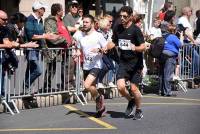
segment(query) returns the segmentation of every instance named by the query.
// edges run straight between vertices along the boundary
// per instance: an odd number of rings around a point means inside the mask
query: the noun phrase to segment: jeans
[[[196,47],[194,47],[190,44],[186,44],[188,49],[186,49],[186,54],[187,54],[192,57],[189,57],[192,59],[191,63],[192,63],[191,67],[190,76],[192,77],[199,76],[200,74],[200,57],[199,52],[194,48]]]
[[[160,64],[161,65],[160,70],[161,68],[160,73],[160,85],[161,95],[171,95],[172,84],[171,82],[173,78],[173,75],[175,71],[176,63],[176,57],[169,57],[171,58],[167,58],[165,62]]]
[[[119,67],[119,65],[115,62],[113,60],[114,64],[114,68],[116,69],[112,70],[109,70],[108,77],[108,82],[114,82],[116,78],[115,77],[117,71]]]
[[[61,82],[62,80],[61,86],[62,90],[65,86],[66,89],[69,85],[70,88],[70,86],[74,86],[75,85],[74,81],[75,65],[74,61],[71,55],[67,55],[69,54],[67,52],[65,56],[64,54],[63,57],[61,64]]]
[[[56,58],[55,58],[49,63],[47,63],[46,68],[44,80],[44,88],[50,90],[51,88],[51,80],[52,82],[54,75],[55,77],[56,71]]]
[[[28,60],[26,71],[25,76],[25,86],[26,90],[28,87],[29,89],[32,84],[42,73],[41,66],[40,68],[39,61],[37,60]]]
[[[5,96],[5,89],[4,85],[5,75],[5,70],[4,72],[3,68],[4,67],[0,68],[0,96]]]
[[[197,51],[193,48],[192,51],[192,73],[194,77],[197,76],[199,76],[200,74],[200,57]]]
[[[115,66],[114,68],[113,60],[109,57],[105,55],[104,55],[102,59],[103,59],[103,66],[99,73],[98,77],[98,81],[96,82],[102,83],[105,75],[107,75],[105,74],[109,72],[109,70],[113,72],[114,70],[115,72]],[[112,81],[111,80],[111,79],[108,78],[108,80]]]
[[[100,71],[98,77],[98,81],[99,83],[103,83],[103,79],[106,74],[109,70],[106,65],[107,64],[103,63],[103,67]]]

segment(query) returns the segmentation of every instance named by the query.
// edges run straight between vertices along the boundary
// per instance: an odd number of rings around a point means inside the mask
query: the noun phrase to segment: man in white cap
[[[45,39],[49,40],[53,40],[59,37],[58,36],[58,35],[51,34],[49,33],[45,34],[42,20],[42,16],[44,15],[45,10],[47,7],[47,5],[42,2],[38,1],[35,1],[32,6],[33,13],[27,17],[27,21],[25,25],[25,33],[28,42],[33,41],[37,41],[37,44],[39,44],[39,47],[42,48],[46,47]],[[38,50],[34,50],[28,51],[27,49],[26,53],[27,63],[27,67],[25,77],[25,92],[26,94],[31,93],[29,89],[29,88],[34,81],[40,76],[42,72],[41,68],[39,64],[39,52]]]

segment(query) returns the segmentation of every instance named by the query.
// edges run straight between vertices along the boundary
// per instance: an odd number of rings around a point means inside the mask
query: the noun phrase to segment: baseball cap
[[[78,4],[78,1],[76,0],[72,0],[71,3],[72,4]]]
[[[41,8],[45,8],[45,10],[48,6],[44,3],[40,1],[35,1],[32,6],[32,8],[36,10]]]

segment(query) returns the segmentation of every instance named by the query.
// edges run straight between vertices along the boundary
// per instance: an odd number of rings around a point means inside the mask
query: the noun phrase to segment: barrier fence
[[[0,69],[1,79],[0,84],[1,90],[5,91],[2,96],[2,103],[7,107],[11,114],[15,114],[14,113],[8,104],[11,102],[15,109],[18,114],[19,112],[13,100],[17,98],[22,98],[34,96],[40,96],[58,94],[67,93],[74,94],[83,105],[87,102],[81,90],[83,85],[82,76],[81,66],[80,61],[80,57],[78,57],[75,63],[73,59],[72,55],[74,48],[67,49],[57,48],[52,48],[54,49],[48,48],[50,49],[41,49],[43,50],[35,49],[21,49],[16,51],[14,50],[17,55],[18,62],[18,66],[15,70],[14,64],[9,58],[5,56],[7,52],[4,50],[0,50],[1,60]],[[38,53],[37,57],[33,60],[27,60],[27,56],[34,56],[29,53]],[[84,102],[79,98],[80,94],[84,101]],[[5,63],[5,59],[10,61],[7,63]]]
[[[10,108],[10,103],[13,105],[16,112],[19,113],[19,111],[13,100],[13,99],[22,98],[33,96],[41,96],[57,94],[61,94],[65,93],[74,94],[82,105],[87,104],[87,101],[83,94],[83,72],[81,64],[81,60],[78,56],[75,61],[73,57],[74,48],[65,49],[59,48],[51,48],[47,49],[27,49],[13,50],[17,53],[18,61],[18,68],[13,67],[12,62],[9,58],[5,56],[7,52],[4,49],[0,50],[0,85],[0,91],[3,90],[6,92],[2,95],[2,102],[13,115],[14,111]],[[177,69],[175,73],[178,77],[172,80],[185,92],[187,92],[187,89],[183,83],[183,81],[191,80],[195,78],[200,76],[200,55],[199,57],[200,50],[200,46],[184,45],[180,51]],[[158,77],[158,67],[153,58],[147,56],[146,60],[147,64],[148,74]],[[30,56],[30,53],[36,53],[39,55],[33,60],[27,60],[27,56]],[[5,60],[7,58],[9,59],[7,65],[5,65]],[[105,84],[107,81],[105,79]],[[148,65],[154,65],[152,66]]]

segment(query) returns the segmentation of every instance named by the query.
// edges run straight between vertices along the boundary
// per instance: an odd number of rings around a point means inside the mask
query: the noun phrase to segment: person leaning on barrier
[[[22,44],[19,43],[15,37],[15,39],[12,37],[14,33],[12,33],[10,27],[7,25],[8,17],[5,11],[0,10],[0,48],[4,48],[7,50],[1,51],[1,55],[0,59],[2,67],[0,72],[1,72],[0,76],[1,82],[1,87],[0,85],[1,90],[0,94],[4,96],[4,82],[5,70],[9,70],[8,69],[6,64],[10,63],[13,59],[6,59],[6,57],[10,57],[12,55],[7,55],[10,54],[14,55],[14,57],[16,57],[15,53],[12,50],[12,48],[19,48],[34,47],[38,47],[38,44],[34,43],[28,43],[30,45],[27,45],[27,43]],[[18,62],[17,63],[18,65]]]
[[[35,43],[37,42],[28,42],[26,43],[24,35],[24,24],[25,24],[27,19],[25,15],[19,12],[17,13],[16,13],[10,16],[8,26],[7,24],[11,37],[10,35],[10,40],[16,43],[17,47],[20,48],[35,48],[39,46],[39,45]]]
[[[0,48],[10,48],[8,49],[15,47],[16,47],[15,43],[14,43],[10,41],[9,40],[10,35],[9,34],[9,30],[7,26],[6,27],[8,19],[7,13],[1,10],[0,11]],[[0,96],[5,96],[4,81],[5,73],[5,69],[6,69],[4,65],[5,61],[4,50],[1,50],[0,53],[0,66],[1,64],[0,73],[0,81],[1,85],[0,86]]]
[[[185,28],[184,35],[187,39],[184,39],[185,42],[187,40],[188,43],[195,44],[196,46],[197,42],[196,44],[194,37],[193,36],[193,32],[194,30],[191,24],[190,23],[190,17],[192,16],[192,12],[193,12],[191,7],[186,7],[182,8],[182,16],[178,19],[178,23],[176,24],[181,25]]]
[[[39,48],[47,48],[45,39],[48,40],[54,40],[60,37],[59,36],[52,33],[45,33],[43,25],[42,17],[44,14],[47,7],[44,3],[39,1],[35,1],[32,6],[33,13],[27,17],[27,22],[26,20],[24,31],[25,29],[25,34],[27,41],[32,42],[30,41],[35,41],[39,44]],[[31,93],[30,89],[29,89],[33,82],[40,76],[42,72],[39,62],[39,50],[27,50],[26,53],[26,57],[28,62],[25,76],[25,84],[24,82],[25,90],[25,94],[29,94]],[[46,50],[42,51],[45,52],[45,51]]]
[[[67,48],[71,46],[72,42],[72,40],[70,34],[68,30],[64,25],[63,20],[62,22],[63,10],[62,5],[58,3],[54,3],[51,7],[51,15],[50,15],[46,18],[44,24],[46,34],[47,33],[53,33],[60,36],[59,37],[59,38],[55,40],[48,40],[47,43],[47,47],[50,48]],[[52,60],[48,63],[47,64],[47,68],[49,71],[48,76],[47,75],[47,70],[46,70],[45,74],[44,85],[45,90],[49,89],[50,91],[51,86],[51,82],[56,70],[56,59],[58,59],[58,56],[62,56],[58,53],[62,53],[59,51],[53,50],[49,50],[49,51],[53,57],[51,57]],[[66,78],[68,77],[64,76],[64,69],[62,69],[62,77],[66,77]],[[64,59],[62,62],[62,66],[66,66],[64,64]],[[52,70],[54,72],[49,72]],[[48,85],[47,86],[47,82],[48,80]],[[64,78],[61,79],[64,80]],[[48,77],[48,79],[46,78]]]
[[[198,37],[199,34],[200,36],[200,10],[197,10],[196,13],[195,25],[196,27],[195,26],[194,36],[197,37]],[[199,41],[198,44],[200,44]]]
[[[133,117],[134,120],[139,120],[144,117],[141,108],[141,102],[142,96],[138,87],[142,79],[141,70],[142,59],[143,51],[146,49],[143,35],[139,27],[138,27],[134,24],[132,20],[133,15],[133,11],[131,7],[129,6],[123,6],[120,10],[120,14],[121,24],[118,25],[113,31],[113,36],[112,38],[115,45],[119,46],[120,54],[119,68],[117,74],[117,86],[120,93],[123,96],[129,101],[125,114],[127,118]],[[129,80],[131,84],[131,93],[133,94],[134,98],[126,91],[126,80]],[[134,116],[134,118],[133,115],[135,104],[136,108]]]
[[[200,53],[195,48],[196,45],[198,45],[198,40],[195,40],[193,34],[193,28],[191,24],[190,23],[190,17],[192,16],[192,12],[193,12],[191,7],[186,7],[182,8],[182,15],[178,20],[177,27],[178,25],[179,29],[185,29],[183,30],[184,32],[184,45],[188,45],[186,50],[188,54],[191,53],[190,55],[193,57],[189,57],[192,59],[192,65],[191,69],[190,76],[194,77],[198,77],[200,74]],[[180,28],[181,27],[183,28]]]

